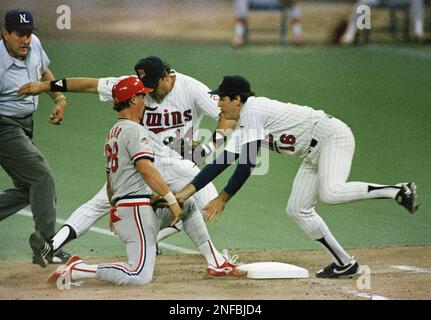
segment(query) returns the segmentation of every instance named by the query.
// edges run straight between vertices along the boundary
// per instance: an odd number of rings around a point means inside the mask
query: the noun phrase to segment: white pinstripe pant
[[[325,237],[329,230],[323,220],[317,213],[315,208],[318,198],[324,203],[333,204],[346,203],[359,200],[377,197],[368,193],[368,183],[360,182],[347,182],[355,149],[355,143],[353,135],[349,127],[338,119],[328,117],[319,121],[314,128],[313,137],[318,143],[305,158],[294,180],[291,194],[287,205],[286,212],[301,228],[307,234],[314,240]]]

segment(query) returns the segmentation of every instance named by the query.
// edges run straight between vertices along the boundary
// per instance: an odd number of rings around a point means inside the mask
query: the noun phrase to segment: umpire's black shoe
[[[48,266],[49,261],[53,254],[53,249],[52,244],[44,239],[39,233],[35,232],[30,235],[29,242],[31,248],[33,252],[33,263],[39,265],[44,268]]]
[[[316,273],[316,277],[321,278],[333,278],[348,277],[352,277],[356,275],[357,274],[359,270],[359,266],[353,256],[352,259],[350,263],[346,265],[342,266],[340,266],[334,263],[332,263],[323,269],[319,271]]]
[[[396,200],[398,204],[402,205],[404,207],[411,213],[413,213],[418,209],[419,205],[417,201],[416,187],[415,183],[411,182],[403,184],[400,190],[396,196]]]
[[[46,240],[36,232],[31,235],[29,241],[31,247],[33,251],[33,255],[32,262],[33,264],[37,264],[44,268],[49,264],[63,264],[67,262],[71,258],[71,254],[68,253],[60,249],[55,252],[53,250],[52,242]]]

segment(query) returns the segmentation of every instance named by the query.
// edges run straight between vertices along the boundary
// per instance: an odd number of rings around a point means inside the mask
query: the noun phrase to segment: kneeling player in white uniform
[[[255,165],[257,154],[261,145],[279,153],[296,156],[303,156],[304,160],[296,176],[288,202],[286,212],[301,228],[309,236],[323,245],[331,256],[334,262],[318,272],[317,277],[332,278],[355,275],[360,267],[354,258],[347,254],[334,237],[321,217],[316,213],[315,206],[319,197],[323,203],[332,204],[346,203],[367,199],[394,199],[412,214],[418,209],[415,183],[401,183],[394,185],[384,185],[362,182],[347,182],[355,147],[354,137],[349,127],[341,121],[326,114],[308,107],[272,100],[262,97],[255,97],[247,80],[240,76],[226,76],[218,88],[211,92],[220,96],[219,106],[227,119],[238,120],[238,129],[233,134],[223,154],[211,164],[205,166],[189,185],[175,195],[182,202],[211,181],[234,161],[225,161],[225,159],[239,159],[236,169],[223,191],[207,206],[204,218],[210,220],[219,217],[227,202],[238,191],[248,178]],[[234,138],[238,138],[239,143],[234,144]]]
[[[118,120],[108,134],[104,149],[107,162],[106,168],[107,174],[107,194],[110,202],[116,209],[111,211],[111,222],[114,230],[119,237],[126,245],[128,262],[107,264],[89,265],[85,263],[77,256],[72,257],[67,263],[52,274],[48,279],[49,283],[57,282],[58,278],[68,278],[71,282],[91,278],[96,278],[120,285],[133,284],[137,285],[151,282],[155,264],[157,232],[164,226],[173,225],[182,219],[185,231],[190,238],[206,258],[208,263],[207,274],[211,276],[245,276],[245,272],[237,270],[235,266],[217,254],[211,241],[204,220],[193,199],[183,204],[184,214],[174,196],[153,163],[155,156],[146,128],[140,125],[145,111],[144,102],[145,93],[153,90],[145,87],[137,77],[128,77],[118,81],[113,87],[114,108],[119,114]],[[154,192],[160,195],[165,199],[169,209],[158,209],[154,211],[150,201],[151,196]]]
[[[156,154],[155,165],[172,191],[178,191],[199,173],[199,169],[190,159],[180,155],[177,148],[171,145],[178,145],[177,141],[189,136],[197,141],[198,129],[204,114],[218,120],[219,112],[216,101],[208,94],[209,88],[197,80],[173,70],[167,64],[162,62],[158,57],[150,56],[139,61],[135,67],[136,72],[146,87],[154,89],[146,98],[146,110],[143,123],[149,131],[148,135],[153,144]],[[46,266],[46,257],[50,255],[70,241],[82,235],[101,218],[109,213],[110,205],[106,195],[106,185],[91,199],[76,210],[72,214],[52,239],[52,243],[44,243],[33,236],[31,245],[35,254],[40,256],[41,266]],[[61,91],[98,93],[101,101],[112,101],[112,86],[120,78],[71,78],[48,82],[30,83],[24,86],[18,92],[22,94],[37,94],[47,91]],[[221,133],[234,126],[237,122],[219,118],[218,129],[214,135],[212,142],[202,144],[200,150],[194,153],[194,161],[198,160],[202,161],[201,152],[208,154],[214,150],[217,143],[225,141]],[[217,191],[212,182],[194,196],[198,207],[202,210],[211,200],[217,196]],[[181,221],[172,228],[165,228],[159,233],[157,242],[170,235],[182,229]]]

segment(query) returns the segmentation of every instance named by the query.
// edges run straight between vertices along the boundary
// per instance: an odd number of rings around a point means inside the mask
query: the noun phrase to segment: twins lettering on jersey
[[[151,112],[158,109],[145,106],[145,124],[148,130],[152,131],[153,133],[158,134],[164,131],[185,126],[185,123],[192,121],[193,118],[191,109],[188,109],[182,112],[178,111],[174,111],[170,112],[166,108],[163,113]]]

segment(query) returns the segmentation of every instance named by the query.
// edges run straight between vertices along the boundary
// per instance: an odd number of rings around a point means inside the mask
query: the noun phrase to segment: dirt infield
[[[314,273],[327,263],[327,256],[322,250],[302,251],[284,251],[246,252],[240,253],[241,260],[246,263],[262,261],[275,261],[293,264],[307,268],[311,274],[309,279],[254,280],[246,278],[210,279],[205,276],[205,262],[200,255],[162,255],[157,257],[154,278],[152,284],[136,287],[117,287],[111,284],[95,280],[86,281],[79,287],[74,286],[69,290],[62,290],[46,286],[45,279],[57,267],[52,265],[45,269],[27,262],[17,263],[3,262],[0,266],[0,299],[93,299],[97,300],[114,299],[159,299],[172,300],[176,299],[189,300],[197,299],[226,300],[250,300],[347,299],[431,299],[431,246],[414,246],[410,247],[385,247],[349,250],[357,258],[361,265],[367,265],[371,270],[370,287],[364,288],[368,283],[362,278],[332,280],[315,278]],[[103,258],[103,262],[120,261],[125,258]],[[97,263],[102,261],[91,259],[87,262]]]

